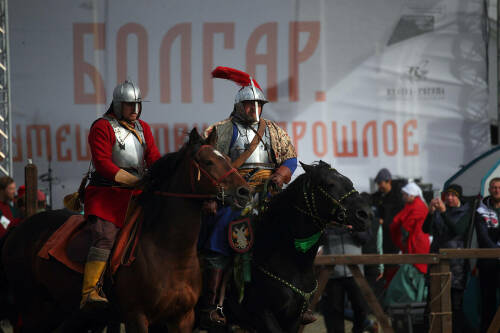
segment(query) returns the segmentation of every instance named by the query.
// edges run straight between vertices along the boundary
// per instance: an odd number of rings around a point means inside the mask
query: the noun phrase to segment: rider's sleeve
[[[290,169],[291,173],[292,174],[293,174],[297,167],[297,158],[295,157],[285,160],[282,164],[282,166],[285,166]]]
[[[89,132],[88,141],[92,157],[92,162],[97,172],[102,176],[108,179],[114,180],[115,174],[119,171],[119,167],[112,162],[112,148],[116,140],[114,132],[108,121],[104,119],[100,119],[94,123]]]
[[[238,131],[237,127],[235,123],[233,123],[233,131],[230,144],[229,147],[230,148],[231,148],[236,140],[238,135]]]
[[[147,166],[151,166],[154,162],[160,158],[161,156],[157,147],[150,127],[146,122],[142,121],[140,121],[142,127],[144,132],[144,136],[146,143],[147,148],[146,150],[145,159]]]

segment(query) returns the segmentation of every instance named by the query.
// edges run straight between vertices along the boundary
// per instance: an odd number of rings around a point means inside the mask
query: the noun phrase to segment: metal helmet
[[[236,94],[234,103],[236,104],[245,101],[258,101],[262,103],[263,104],[268,103],[268,101],[265,97],[263,92],[257,87],[252,87],[252,85],[248,85],[241,88]]]
[[[140,105],[142,101],[141,93],[139,88],[133,81],[129,80],[125,80],[124,82],[118,85],[114,88],[113,95],[113,111],[117,118],[120,119],[122,118],[122,102],[129,102],[136,103],[136,112],[140,114],[141,109]]]

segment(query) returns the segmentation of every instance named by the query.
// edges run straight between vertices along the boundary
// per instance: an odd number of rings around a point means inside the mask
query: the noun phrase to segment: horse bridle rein
[[[304,301],[301,310],[301,314],[305,312],[307,308],[310,299],[318,289],[319,283],[318,285],[318,280],[315,280],[315,286],[312,291],[308,292],[306,292],[296,287],[292,284],[289,282],[270,272],[261,266],[257,264],[257,268],[266,275],[277,281],[278,281],[289,288],[296,293],[303,297]]]
[[[333,203],[333,208],[330,215],[335,215],[339,209],[341,215],[336,217],[343,222],[347,215],[347,210],[341,203],[350,196],[358,192],[354,189],[344,194],[337,200],[322,187],[320,186],[313,187],[310,193],[310,199],[308,196],[308,192],[306,188],[306,184],[305,182],[303,192],[305,201],[306,209],[303,209],[298,206],[294,206],[298,211],[307,216],[311,217],[321,230],[322,233],[328,224],[333,224],[345,227],[343,224],[325,219],[319,216],[316,205],[316,201],[314,192],[315,188]],[[305,312],[311,296],[318,290],[318,280],[315,280],[315,286],[313,290],[309,292],[306,292],[298,288],[291,283],[272,273],[260,265],[255,265],[259,270],[267,276],[279,282],[289,288],[304,299],[301,310],[301,314]],[[341,220],[339,216],[342,216]]]
[[[316,189],[328,199],[332,202],[333,206],[332,210],[330,214],[335,217],[339,222],[343,222],[347,216],[347,209],[341,203],[350,196],[358,192],[354,189],[348,192],[343,195],[338,199],[336,199],[321,186],[317,186],[313,187],[310,191],[310,199],[308,196],[308,192],[306,188],[306,183],[304,183],[303,193],[306,209],[304,209],[296,205],[294,208],[303,214],[312,218],[315,223],[316,223],[322,232],[328,224],[331,224],[345,228],[346,227],[344,224],[329,220],[319,216],[316,203],[315,192],[314,190]]]
[[[212,175],[199,164],[197,160],[202,149],[209,148],[214,148],[210,145],[202,145],[196,152],[194,156],[190,162],[190,181],[191,189],[192,193],[179,193],[160,191],[154,191],[154,194],[157,195],[169,197],[187,198],[196,199],[216,199],[221,201],[224,206],[224,198],[230,195],[225,194],[223,185],[222,187],[221,182],[232,174],[236,172],[237,174],[237,170],[233,167],[224,174],[218,178],[217,178]],[[195,184],[201,180],[201,174],[203,174],[218,191],[216,195],[210,194],[202,194],[196,193]],[[197,170],[195,178],[195,174],[194,170]]]

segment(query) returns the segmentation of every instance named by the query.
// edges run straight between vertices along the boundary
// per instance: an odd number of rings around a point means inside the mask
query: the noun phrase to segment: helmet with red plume
[[[235,97],[235,104],[245,101],[258,101],[264,104],[268,102],[263,93],[262,90],[256,80],[252,78],[249,74],[239,70],[227,67],[223,67],[219,66],[212,71],[212,76],[215,78],[220,78],[230,80],[236,83],[242,87],[238,92]]]

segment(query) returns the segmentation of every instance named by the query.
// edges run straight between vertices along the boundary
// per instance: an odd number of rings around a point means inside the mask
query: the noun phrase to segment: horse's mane
[[[321,182],[325,173],[330,171],[331,165],[321,161],[310,166],[313,168],[308,172],[304,173],[299,176],[279,194],[272,197],[266,214],[267,214],[266,218],[272,223],[278,223],[283,218],[277,218],[284,215],[284,212],[290,211],[290,203],[295,201],[294,199],[297,195],[302,196],[304,189],[308,182],[315,183]]]
[[[152,165],[146,174],[142,178],[137,186],[143,190],[138,199],[139,204],[143,207],[144,217],[144,223],[146,227],[158,219],[160,212],[161,204],[160,202],[161,198],[153,192],[163,190],[168,187],[176,175],[176,172],[184,158],[187,151],[187,145],[184,145],[179,151],[166,154],[156,161]]]
[[[321,183],[324,174],[332,169],[329,164],[320,161],[312,165],[308,172],[301,174],[280,193],[271,198],[268,208],[264,213],[262,217],[262,223],[259,223],[260,226],[257,231],[256,241],[259,242],[259,247],[255,249],[257,255],[261,254],[265,256],[267,252],[280,247],[280,242],[288,242],[286,232],[294,221],[299,212],[295,208],[295,203],[303,198],[304,188],[309,186],[308,183],[314,184]]]
[[[267,210],[265,213],[265,218],[271,223],[277,223],[281,222],[284,212],[288,211],[290,207],[290,203],[294,202],[296,197],[298,193],[302,193],[304,184],[308,181],[308,175],[304,173],[296,178],[289,186],[280,193],[272,197]]]

